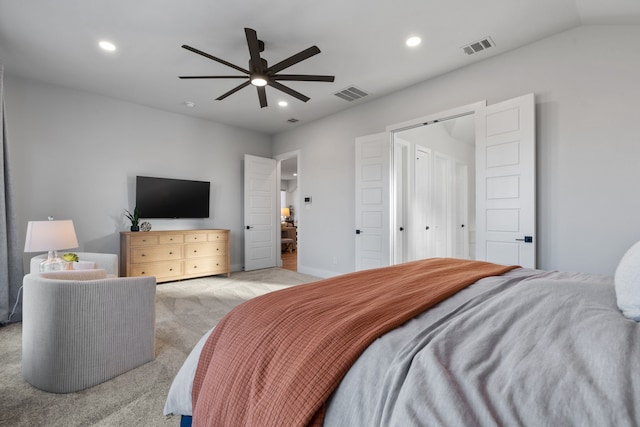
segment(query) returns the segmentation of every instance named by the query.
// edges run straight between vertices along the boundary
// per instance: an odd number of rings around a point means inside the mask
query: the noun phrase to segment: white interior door
[[[385,133],[356,138],[355,161],[355,215],[356,237],[355,246],[356,250],[355,263],[356,271],[386,266],[392,264],[392,258],[390,240],[391,231],[390,222],[390,201],[392,200],[390,188],[391,150],[390,133]]]
[[[433,163],[434,175],[433,182],[432,211],[433,221],[432,225],[434,245],[434,251],[432,256],[439,257],[452,257],[451,249],[452,247],[451,240],[452,213],[451,204],[452,196],[451,192],[452,188],[451,181],[451,159],[441,153],[435,152],[433,158]]]
[[[432,201],[433,177],[432,154],[430,149],[418,146],[416,146],[414,160],[414,193],[410,203],[411,207],[412,225],[410,243],[412,258],[414,260],[422,259],[433,257],[433,222]]]
[[[536,214],[535,191],[535,106],[533,93],[479,109],[476,115],[476,165],[477,181],[476,218],[477,234],[476,259],[502,264],[536,268],[536,239],[535,232]]]
[[[468,165],[454,159],[454,172],[453,199],[454,203],[453,212],[454,219],[453,224],[454,244],[453,253],[453,257],[463,259],[469,259],[469,241],[468,198]]]
[[[407,228],[407,216],[406,207],[408,198],[407,196],[409,184],[408,185],[409,169],[409,145],[400,141],[396,141],[393,145],[394,154],[393,159],[393,178],[392,182],[393,190],[393,195],[391,208],[393,213],[392,226],[393,264],[398,264],[408,260],[407,245],[407,239],[405,239],[405,235]]]
[[[244,217],[245,231],[244,235],[245,247],[245,271],[264,268],[275,267],[277,262],[277,232],[280,226],[277,211],[278,190],[277,181],[277,162],[273,159],[244,155]]]

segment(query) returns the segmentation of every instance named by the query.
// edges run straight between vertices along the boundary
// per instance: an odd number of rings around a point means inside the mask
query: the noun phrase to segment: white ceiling
[[[582,24],[640,24],[640,0],[349,0],[297,1],[229,0],[0,0],[0,61],[6,73],[92,92],[168,111],[189,115],[272,134],[297,126],[286,121],[295,117],[300,125],[369,100]],[[334,83],[286,82],[290,87],[310,97],[310,101],[304,103],[272,88],[267,88],[268,107],[260,109],[255,88],[247,87],[222,101],[214,100],[244,80],[178,80],[177,75],[228,75],[240,72],[180,48],[187,44],[246,69],[249,57],[244,32],[245,27],[254,28],[266,46],[262,56],[273,64],[315,44],[322,53],[285,70],[293,74],[327,74],[336,76]],[[497,46],[468,57],[460,47],[490,36]],[[369,93],[366,98],[349,103],[332,94],[353,85]],[[99,50],[97,43],[103,39],[113,42],[119,48],[112,54]],[[403,44],[410,35],[419,35],[424,42],[412,50]],[[280,100],[287,100],[290,104],[283,109],[276,104]],[[184,101],[194,102],[196,106],[188,109]]]

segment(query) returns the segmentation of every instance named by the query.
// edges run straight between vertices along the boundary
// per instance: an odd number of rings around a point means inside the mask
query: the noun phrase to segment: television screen
[[[137,176],[136,181],[136,206],[140,212],[140,218],[208,218],[210,203],[210,182],[162,178],[153,177]]]

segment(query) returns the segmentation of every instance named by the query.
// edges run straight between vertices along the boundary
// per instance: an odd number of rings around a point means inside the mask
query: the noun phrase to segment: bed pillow
[[[614,279],[617,302],[619,308],[625,317],[636,321],[640,321],[640,241],[629,249],[624,255],[620,261],[616,270]]]

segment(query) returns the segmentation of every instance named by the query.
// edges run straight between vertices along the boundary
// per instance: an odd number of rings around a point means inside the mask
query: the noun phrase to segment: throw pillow
[[[615,273],[614,279],[617,302],[619,308],[625,317],[636,321],[640,321],[640,241],[631,247],[624,255],[620,261]]]

